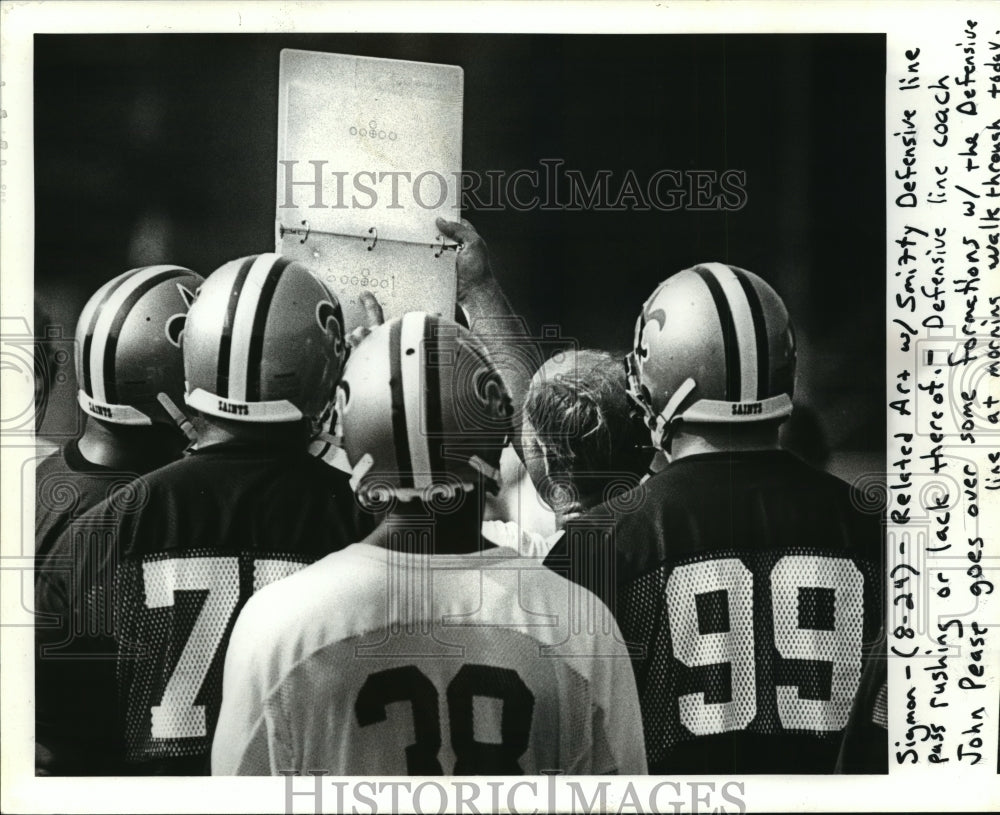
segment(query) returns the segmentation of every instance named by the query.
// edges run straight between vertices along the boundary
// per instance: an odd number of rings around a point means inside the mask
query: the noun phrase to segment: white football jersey
[[[213,774],[252,775],[323,771],[334,775],[533,774],[555,769],[571,774],[644,774],[646,763],[638,701],[629,657],[611,613],[595,596],[543,567],[541,562],[501,548],[471,555],[429,555],[406,553],[359,543],[331,555],[254,594],[238,618],[226,656],[222,708],[212,750]]]

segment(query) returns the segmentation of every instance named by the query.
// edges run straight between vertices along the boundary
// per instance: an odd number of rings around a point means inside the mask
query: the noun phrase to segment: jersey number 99
[[[666,582],[666,597],[674,658],[691,669],[712,669],[697,672],[703,679],[703,690],[678,696],[680,723],[697,737],[747,728],[758,713],[758,647],[769,647],[755,641],[754,574],[738,557],[700,561],[675,567]],[[831,677],[828,699],[809,698],[798,685],[775,683],[777,714],[783,728],[814,731],[839,731],[846,725],[860,679],[862,651],[862,620],[864,577],[852,561],[845,558],[791,555],[779,558],[770,573],[772,626],[757,626],[757,630],[772,630],[775,649],[782,659],[813,663],[814,672]],[[803,623],[803,605],[812,613],[811,627]],[[729,676],[730,694],[720,687],[720,677]]]

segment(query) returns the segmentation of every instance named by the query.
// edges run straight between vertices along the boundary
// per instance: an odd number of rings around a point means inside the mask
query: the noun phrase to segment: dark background
[[[885,44],[883,35],[594,35],[39,35],[35,37],[35,279],[38,303],[70,333],[85,300],[102,282],[134,266],[163,261],[186,265],[206,275],[230,258],[273,249],[279,51],[286,47],[462,65],[465,72],[463,167],[472,171],[538,169],[542,158],[559,158],[589,179],[598,169],[610,170],[618,182],[630,168],[643,182],[658,169],[745,170],[747,203],[739,212],[466,211],[495,254],[509,298],[533,328],[555,323],[582,345],[626,349],[640,305],[661,279],[696,262],[718,260],[742,266],[764,277],[783,295],[796,323],[800,351],[793,442],[819,461],[830,450],[829,468],[848,477],[861,469],[882,470],[885,318],[884,123]],[[75,386],[69,381],[53,396],[42,432],[57,433],[72,424]]]

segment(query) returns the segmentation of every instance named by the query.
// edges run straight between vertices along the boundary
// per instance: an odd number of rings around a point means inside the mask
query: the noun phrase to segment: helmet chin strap
[[[159,392],[156,397],[158,401],[188,440],[190,444],[195,445],[198,440],[197,433],[188,417],[173,401],[166,392]]]
[[[670,397],[664,407],[654,419],[650,427],[652,443],[656,449],[669,454],[670,440],[671,435],[670,428],[671,422],[680,405],[696,387],[695,381],[689,377],[678,387]],[[664,437],[666,433],[666,442],[664,445]]]
[[[197,449],[199,439],[196,431],[189,418],[173,401],[166,392],[159,392],[156,397],[158,401],[178,427],[188,440],[188,444],[184,451],[186,454],[192,452]]]
[[[342,447],[342,436],[338,435],[334,435],[324,431],[321,431],[312,436],[312,440],[317,441],[321,441],[338,447]]]
[[[500,470],[491,466],[484,460],[476,455],[472,455],[469,460],[469,464],[486,478],[494,483],[498,490],[500,485]]]
[[[368,472],[374,464],[374,460],[370,453],[364,453],[353,467],[349,483],[352,490],[356,492],[361,480]]]

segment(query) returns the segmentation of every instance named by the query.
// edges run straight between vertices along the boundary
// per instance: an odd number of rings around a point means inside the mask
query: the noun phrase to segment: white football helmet
[[[460,491],[469,491],[483,480],[488,491],[498,490],[500,455],[511,433],[512,405],[505,386],[483,343],[470,332],[451,320],[421,312],[411,312],[376,328],[353,350],[337,392],[337,435],[341,437],[353,473],[351,483],[363,505],[372,508],[399,500],[419,499],[433,503],[450,500]]]
[[[203,278],[189,269],[172,265],[156,265],[131,270],[107,282],[88,300],[77,323],[75,357],[79,404],[88,415],[107,422],[124,425],[175,424],[158,399],[164,393],[176,406],[181,400],[184,389],[183,364],[179,342],[188,311]]]
[[[207,415],[238,421],[271,423],[296,421],[306,418],[315,424],[329,407],[345,360],[343,318],[339,301],[327,287],[302,264],[272,253],[241,258],[223,265],[206,279],[189,314],[182,342],[187,404]]]
[[[656,449],[668,450],[670,428],[680,421],[718,423],[752,422],[785,418],[791,414],[795,367],[795,337],[788,313],[779,295],[761,278],[745,270],[720,263],[703,263],[675,274],[659,285],[644,305],[636,323],[634,349],[625,357],[629,397],[639,407]]]

